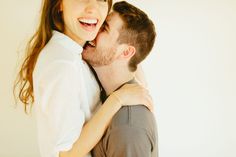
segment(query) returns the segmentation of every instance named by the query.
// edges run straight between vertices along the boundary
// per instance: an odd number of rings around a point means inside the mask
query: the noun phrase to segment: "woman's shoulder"
[[[81,54],[83,49],[80,45],[64,34],[56,31],[53,31],[53,35],[49,41],[44,48],[43,48],[41,53],[40,54],[42,58],[48,59],[51,61],[57,60],[72,61],[78,60],[81,61],[82,59]]]
[[[67,71],[72,69],[73,70],[78,70],[80,64],[77,63],[82,62],[82,60],[81,56],[75,54],[67,51],[69,50],[65,48],[61,45],[57,43],[49,41],[47,45],[42,49],[37,60],[34,71],[34,75],[38,74],[39,75],[46,71],[58,71],[62,72],[63,69]]]
[[[47,45],[43,48],[40,54],[39,59],[41,59],[45,61],[51,62],[60,60],[62,61],[73,62],[78,59],[79,55],[75,55],[77,54],[71,52],[62,45],[59,43],[50,40]]]

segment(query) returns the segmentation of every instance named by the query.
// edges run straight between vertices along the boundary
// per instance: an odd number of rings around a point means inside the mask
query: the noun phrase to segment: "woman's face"
[[[86,42],[84,41],[89,41],[93,40],[96,36],[107,15],[108,11],[108,4],[107,0],[62,0],[62,3],[60,7],[61,12],[62,10],[65,27],[64,33],[74,40],[82,46]]]

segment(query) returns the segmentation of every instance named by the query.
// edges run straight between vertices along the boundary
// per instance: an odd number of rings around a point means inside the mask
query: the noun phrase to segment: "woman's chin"
[[[81,37],[81,39],[83,39],[85,41],[91,41],[95,39],[97,35],[98,31],[98,30],[94,31],[84,31],[77,34],[77,36]]]

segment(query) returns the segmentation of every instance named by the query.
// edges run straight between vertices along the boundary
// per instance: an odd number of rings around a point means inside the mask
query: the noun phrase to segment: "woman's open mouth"
[[[95,30],[98,22],[98,19],[93,19],[81,18],[77,20],[79,21],[79,22],[84,29],[88,31],[94,31],[94,28]]]

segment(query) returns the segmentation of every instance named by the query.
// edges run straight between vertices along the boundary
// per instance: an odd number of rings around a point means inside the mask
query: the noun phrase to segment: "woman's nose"
[[[86,6],[85,11],[88,13],[96,13],[98,9],[98,4],[97,0],[88,0],[88,2]]]

